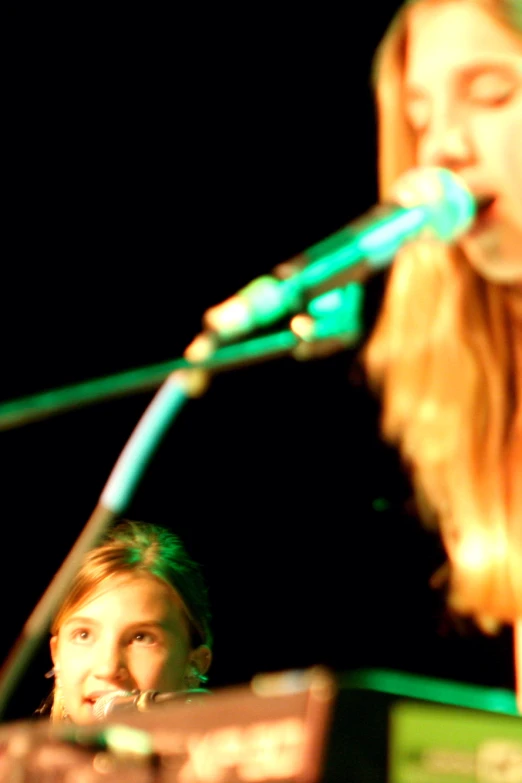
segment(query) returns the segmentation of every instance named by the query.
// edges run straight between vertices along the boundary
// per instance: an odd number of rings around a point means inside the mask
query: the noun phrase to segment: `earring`
[[[200,673],[197,667],[192,664],[188,668],[185,672],[184,679],[184,685],[186,690],[196,689],[199,688],[202,680],[206,679],[205,676]]]
[[[53,692],[53,704],[52,704],[50,717],[52,722],[60,722],[66,720],[68,716],[65,706],[61,682],[59,678],[59,667],[54,667],[53,671],[55,682]]]

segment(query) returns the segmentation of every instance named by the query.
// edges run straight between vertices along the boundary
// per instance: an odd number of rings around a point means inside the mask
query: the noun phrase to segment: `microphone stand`
[[[311,313],[315,327],[309,328],[306,335],[298,331],[286,330],[219,347],[201,361],[191,361],[184,357],[145,367],[138,368],[72,385],[0,403],[0,431],[11,429],[55,415],[106,400],[155,389],[168,377],[177,371],[197,368],[214,373],[293,354],[295,358],[313,358],[313,345],[324,347],[326,339],[337,341],[337,349],[353,344],[361,330],[359,323],[360,296],[356,301],[344,302],[327,320],[324,315]],[[352,283],[351,292],[358,291]],[[336,321],[330,325],[330,319],[335,317]],[[300,345],[306,346],[305,350],[300,349]]]
[[[189,397],[198,393],[197,385],[193,383],[189,373],[178,372],[169,376],[143,414],[118,458],[95,507],[83,530],[26,622],[0,671],[0,721],[3,717],[8,701],[49,628],[52,618],[62,603],[82,560],[86,553],[96,545],[105,532],[128,505],[152,455],[172,421]]]
[[[0,670],[0,722],[3,717],[9,699],[48,630],[53,617],[57,612],[86,553],[95,546],[109,527],[127,508],[154,452],[176,416],[189,398],[201,396],[206,389],[209,373],[252,364],[291,354],[301,345],[313,346],[315,336],[319,341],[337,338],[346,343],[355,342],[359,335],[356,330],[346,330],[346,318],[344,333],[339,333],[339,321],[319,322],[314,336],[314,320],[305,315],[308,320],[305,330],[300,330],[302,337],[290,329],[219,348],[201,361],[182,359],[163,365],[163,373],[167,367],[177,366],[175,372],[168,372],[167,377],[138,422],[117,460],[95,507],[83,530],[31,614]],[[29,399],[28,412],[23,411],[24,400],[9,404],[11,413],[11,427],[15,419],[18,425],[26,422],[58,410],[55,398],[51,407],[42,404],[41,395]],[[62,404],[61,409],[74,407],[87,401],[85,384],[55,393]],[[98,382],[105,392],[122,392],[122,375]],[[141,389],[148,374],[148,383],[157,382],[159,371],[157,366],[139,372]],[[96,381],[90,383],[90,390],[96,389]],[[350,313],[350,322],[353,326],[353,313]],[[4,408],[4,429],[6,421]]]

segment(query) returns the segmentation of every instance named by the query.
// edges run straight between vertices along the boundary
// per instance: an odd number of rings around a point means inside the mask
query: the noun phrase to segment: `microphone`
[[[151,689],[143,691],[136,690],[130,691],[118,690],[105,694],[96,700],[93,709],[94,718],[99,721],[108,720],[111,716],[127,712],[142,712],[147,711],[155,706],[174,701],[191,702],[193,698],[210,693],[208,689],[200,688],[169,692],[161,692]]]
[[[313,289],[316,295],[333,287],[342,275],[343,285],[353,281],[360,282],[389,265],[400,248],[408,242],[421,237],[449,243],[453,242],[471,228],[479,210],[491,204],[492,198],[475,198],[462,178],[448,170],[434,166],[408,170],[394,185],[392,202],[377,205],[355,221],[286,262],[277,266],[271,275],[265,275],[254,280],[232,297],[206,311],[203,318],[204,326],[220,340],[233,340],[259,328],[270,326],[282,318],[303,310],[306,305],[305,292]]]

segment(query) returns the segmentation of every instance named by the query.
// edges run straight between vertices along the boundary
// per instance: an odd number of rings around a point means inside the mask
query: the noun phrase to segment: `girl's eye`
[[[90,630],[82,628],[74,630],[71,634],[71,639],[76,643],[80,644],[84,643],[88,643],[92,637]]]
[[[152,633],[148,632],[136,632],[132,638],[132,642],[139,645],[148,646],[154,644],[156,641],[156,639]]]

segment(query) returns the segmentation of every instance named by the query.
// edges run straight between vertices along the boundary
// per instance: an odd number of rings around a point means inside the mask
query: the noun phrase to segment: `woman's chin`
[[[460,243],[462,249],[472,265],[478,273],[487,280],[501,284],[513,284],[522,283],[522,236],[514,236],[515,232],[500,231],[490,227],[474,233],[463,238]]]

